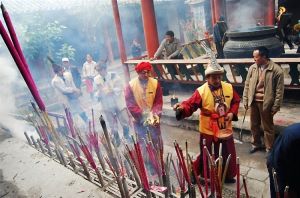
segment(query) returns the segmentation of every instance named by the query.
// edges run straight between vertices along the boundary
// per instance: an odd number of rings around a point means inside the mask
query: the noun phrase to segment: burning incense
[[[3,25],[1,21],[0,22],[0,33],[4,41],[14,60],[17,66],[31,93],[39,107],[42,111],[46,110],[45,106],[40,96],[37,88],[29,71],[28,68],[26,68],[25,64],[20,56],[22,53],[21,49],[19,46],[20,53],[19,55],[18,51],[11,40]],[[14,44],[18,45],[17,42],[17,38],[15,34],[13,35],[14,32],[13,27],[8,14],[6,10],[3,5],[2,3],[1,5],[2,11],[6,21],[9,31],[13,31],[11,36],[16,43]],[[26,63],[25,59],[24,57],[24,60]]]
[[[284,198],[288,198],[289,196],[289,186],[286,186],[284,192]]]

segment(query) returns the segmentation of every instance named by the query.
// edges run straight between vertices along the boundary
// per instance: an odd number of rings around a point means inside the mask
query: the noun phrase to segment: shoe
[[[250,154],[252,154],[260,150],[262,148],[258,147],[252,147],[249,151]]]
[[[225,178],[225,183],[230,184],[232,184],[236,182],[236,179],[232,178]]]

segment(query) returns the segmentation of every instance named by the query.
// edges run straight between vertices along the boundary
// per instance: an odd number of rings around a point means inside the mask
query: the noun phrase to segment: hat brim
[[[214,70],[210,68],[209,68],[205,70],[205,76],[217,74],[224,74],[224,68],[218,69],[220,70]]]

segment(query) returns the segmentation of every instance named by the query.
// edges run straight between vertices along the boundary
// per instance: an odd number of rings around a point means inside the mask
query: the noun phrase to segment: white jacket
[[[97,62],[93,61],[90,63],[86,62],[83,64],[82,73],[82,77],[85,78],[93,78],[97,75],[98,71],[97,73],[95,66],[96,68],[96,63]]]

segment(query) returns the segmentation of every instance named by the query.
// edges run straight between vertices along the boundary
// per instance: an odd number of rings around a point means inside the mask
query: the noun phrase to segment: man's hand
[[[174,112],[175,111],[178,110],[182,110],[184,108],[179,104],[181,103],[176,103],[173,107]]]
[[[179,120],[183,119],[183,107],[179,104],[181,103],[178,103],[173,106],[173,110],[176,111],[175,115],[177,120]]]
[[[229,112],[225,118],[226,121],[232,121],[233,117],[233,113]]]

